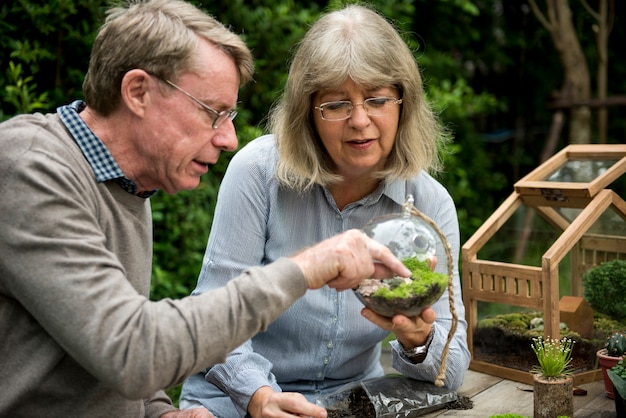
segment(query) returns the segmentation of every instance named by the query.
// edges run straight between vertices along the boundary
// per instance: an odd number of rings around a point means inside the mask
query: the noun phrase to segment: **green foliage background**
[[[378,0],[369,3],[395,23],[412,49],[422,69],[428,97],[454,135],[454,141],[445,157],[446,171],[438,177],[449,190],[457,205],[463,244],[511,191],[513,183],[536,165],[548,131],[551,115],[545,107],[551,93],[561,88],[562,70],[549,36],[531,13],[526,0]],[[58,106],[82,98],[81,88],[91,45],[109,4],[106,0],[17,0],[1,3],[0,12],[0,121],[19,113],[52,112]],[[240,113],[235,122],[241,146],[262,133],[267,112],[282,91],[293,46],[322,12],[342,5],[341,1],[245,0],[193,1],[245,38],[256,59],[256,80],[240,91]],[[226,152],[196,190],[170,195],[160,192],[151,199],[154,219],[154,257],[151,299],[184,297],[194,289],[211,224],[221,178],[232,154]],[[616,1],[616,20],[609,44],[609,94],[623,94],[626,90],[626,59],[621,53],[624,41],[623,2]],[[591,18],[579,1],[571,0],[574,22],[593,73],[597,57]],[[611,142],[626,143],[626,111],[613,108],[609,113]],[[178,397],[179,386],[168,391],[174,400]]]
[[[394,22],[414,51],[423,72],[428,97],[454,135],[454,142],[445,158],[446,171],[438,178],[448,188],[457,205],[463,243],[511,192],[513,183],[536,165],[548,131],[551,115],[545,106],[552,92],[561,88],[562,70],[548,34],[538,23],[524,0],[380,0],[369,3]],[[104,0],[18,0],[0,5],[0,121],[19,113],[54,111],[56,107],[82,97],[81,86],[92,42],[109,4]],[[235,122],[241,146],[261,134],[268,111],[282,91],[292,50],[309,26],[321,13],[345,3],[338,1],[247,0],[193,1],[243,36],[255,56],[257,71],[254,81],[240,91],[241,112]],[[196,190],[171,196],[161,193],[152,198],[155,236],[152,299],[184,297],[193,290],[209,232],[220,180],[232,154],[225,153]],[[623,94],[626,89],[626,59],[620,53],[624,38],[623,2],[616,2],[616,21],[609,43],[609,94]],[[578,1],[571,1],[575,23],[592,70],[596,60],[593,21]],[[624,109],[611,109],[609,135],[612,142],[625,143],[626,121]]]

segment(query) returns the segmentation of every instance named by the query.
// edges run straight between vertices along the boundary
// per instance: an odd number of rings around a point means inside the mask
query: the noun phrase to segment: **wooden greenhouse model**
[[[610,186],[617,181],[626,179],[626,145],[569,145],[515,184],[514,191],[462,247],[462,288],[468,326],[468,343],[472,356],[470,369],[532,385],[531,372],[495,364],[476,357],[474,336],[478,322],[478,302],[487,302],[543,311],[544,338],[560,339],[559,268],[570,271],[571,296],[582,296],[582,275],[586,270],[603,262],[626,257],[626,203]],[[539,228],[538,235],[550,230],[556,231],[550,239],[542,238],[548,246],[544,253],[534,255],[534,265],[527,265],[518,258],[512,263],[507,259],[495,260],[481,259],[483,249],[491,240],[491,248],[503,247],[505,240],[496,240],[496,234],[519,211],[545,223],[545,228]],[[574,374],[574,385],[603,378],[597,370],[588,370]],[[510,234],[507,240],[517,246],[526,238],[522,235],[511,239]],[[515,228],[522,231],[536,228],[534,221],[531,228]],[[533,258],[531,254],[523,257],[524,261]]]

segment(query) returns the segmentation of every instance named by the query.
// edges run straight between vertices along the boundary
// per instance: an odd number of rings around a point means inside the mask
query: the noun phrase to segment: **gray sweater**
[[[200,295],[178,300],[148,301],[152,251],[151,211],[149,201],[127,193],[115,182],[97,183],[90,166],[56,114],[18,116],[0,125],[0,416],[157,417],[173,408],[161,388],[169,387],[212,364],[222,362],[229,352],[256,333],[265,330],[272,321],[306,291],[306,281],[295,263],[283,258],[270,266],[250,269],[224,287]]]

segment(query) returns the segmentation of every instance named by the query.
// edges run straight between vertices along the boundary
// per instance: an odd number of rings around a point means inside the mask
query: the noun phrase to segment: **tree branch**
[[[614,25],[615,17],[615,13],[614,0],[610,0],[609,3],[609,20],[607,23],[607,37],[612,31]]]
[[[586,0],[581,0],[581,3],[587,11],[596,21],[600,21],[601,19],[600,14],[591,8]]]
[[[552,32],[552,24],[547,20],[545,16],[539,8],[536,3],[535,0],[529,0],[529,3],[534,14],[541,24],[550,32]]]

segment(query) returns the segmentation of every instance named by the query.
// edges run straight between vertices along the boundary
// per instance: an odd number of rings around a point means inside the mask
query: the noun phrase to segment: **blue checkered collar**
[[[77,100],[70,104],[57,108],[57,112],[60,118],[71,134],[89,163],[96,177],[96,181],[101,182],[112,180],[116,181],[127,192],[140,197],[147,198],[154,194],[156,190],[138,193],[136,183],[126,177],[110,152],[104,144],[93,132],[78,115],[87,106],[83,101]]]

